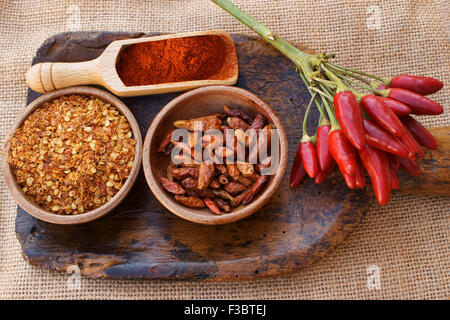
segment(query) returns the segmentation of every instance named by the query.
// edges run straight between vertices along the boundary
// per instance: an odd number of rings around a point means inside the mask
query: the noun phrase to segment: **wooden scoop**
[[[229,34],[221,30],[215,30],[213,31],[207,31],[170,35],[156,36],[144,38],[120,40],[112,42],[99,57],[93,60],[89,61],[73,63],[49,62],[36,64],[30,68],[26,75],[26,81],[28,86],[34,91],[43,93],[62,88],[87,84],[100,85],[106,88],[118,96],[137,96],[182,91],[208,85],[231,85],[236,83],[238,76],[238,63],[236,51],[233,40]],[[225,61],[221,69],[217,74],[226,74],[226,79],[209,79],[190,81],[166,83],[140,86],[125,86],[118,74],[116,70],[116,61],[121,49],[125,46],[137,43],[195,36],[202,36],[205,35],[214,35],[219,36],[223,39],[225,46]]]

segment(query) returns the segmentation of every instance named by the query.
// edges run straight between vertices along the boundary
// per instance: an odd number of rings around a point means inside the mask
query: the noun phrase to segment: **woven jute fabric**
[[[29,265],[23,260],[14,228],[16,206],[2,180],[0,187],[0,298],[19,299],[62,299],[66,298],[81,299],[189,299],[381,299],[449,299],[449,197],[394,195],[389,205],[383,208],[374,203],[360,226],[333,252],[320,261],[296,274],[282,277],[234,283],[210,283],[166,281],[121,281],[81,279],[81,289],[69,290],[67,283],[68,275],[48,272]],[[402,73],[433,76],[444,81],[447,87],[433,97],[443,105],[446,112],[439,116],[421,118],[426,126],[450,125],[449,90],[449,1],[378,1],[234,0],[235,3],[288,40],[306,45],[316,50],[337,54],[336,61],[340,64],[387,76]],[[20,110],[25,107],[26,92],[25,74],[37,49],[46,38],[60,32],[86,30],[160,32],[174,33],[212,29],[224,29],[233,33],[253,34],[249,30],[208,0],[122,1],[5,1],[0,1],[0,132],[2,141]],[[380,276],[379,289],[368,286],[367,280],[378,266]]]

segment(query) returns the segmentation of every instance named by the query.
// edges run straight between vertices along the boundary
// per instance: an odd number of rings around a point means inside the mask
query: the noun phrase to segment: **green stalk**
[[[380,77],[357,70],[352,69],[348,68],[333,64],[328,62],[329,65],[336,68],[343,69],[343,70],[358,74],[371,78],[378,80],[382,82],[386,85],[389,85],[389,83],[388,79]]]
[[[307,132],[307,120],[310,112],[311,106],[316,97],[316,93],[314,93],[311,98],[305,113],[303,121],[302,132],[302,137],[301,142],[305,142],[310,141],[310,138]]]
[[[334,111],[330,106],[328,103],[327,99],[322,96],[321,96],[326,109],[331,123],[331,128],[330,132],[336,130],[340,129],[340,126],[338,122]]]
[[[276,35],[268,28],[240,9],[228,0],[210,0],[219,6],[248,27],[262,37],[264,41],[270,44],[286,56],[303,71],[307,79],[310,80],[312,72],[313,74],[312,64],[317,64],[320,62],[318,58],[314,56],[301,51],[280,37]]]
[[[368,85],[370,85],[370,81],[364,78],[352,73],[340,68],[335,67],[331,64],[329,63],[324,63],[326,66],[338,72],[352,77],[358,80],[367,84]]]

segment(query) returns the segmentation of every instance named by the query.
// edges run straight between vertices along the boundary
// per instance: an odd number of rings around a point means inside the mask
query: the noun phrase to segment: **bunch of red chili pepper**
[[[442,106],[424,96],[437,92],[443,87],[443,83],[433,78],[407,75],[400,75],[390,79],[382,79],[383,83],[372,82],[367,88],[375,94],[365,94],[356,90],[350,83],[357,83],[346,76],[354,76],[363,83],[369,81],[359,76],[362,74],[373,78],[374,76],[326,63],[325,71],[332,69],[337,72],[330,76],[337,84],[332,99],[334,108],[331,108],[328,102],[331,98],[330,83],[322,81],[324,85],[319,85],[320,89],[310,91],[320,91],[322,103],[316,101],[321,115],[321,121],[314,136],[310,137],[306,132],[306,123],[310,108],[316,97],[315,92],[305,114],[303,126],[303,135],[292,168],[290,180],[291,188],[295,188],[307,175],[315,179],[316,184],[322,183],[337,165],[349,189],[365,187],[364,167],[369,174],[376,197],[380,205],[386,205],[389,201],[392,189],[398,189],[400,185],[397,169],[401,169],[414,176],[422,174],[416,161],[424,156],[422,148],[437,149],[437,143],[429,131],[410,115],[440,115],[443,111]],[[325,116],[322,106],[326,108],[330,121]]]
[[[398,189],[400,182],[396,172],[400,168],[412,175],[422,174],[416,161],[425,155],[421,146],[431,149],[437,148],[436,140],[419,122],[409,115],[437,115],[443,112],[442,106],[424,96],[440,91],[443,86],[442,82],[433,78],[402,75],[391,78],[383,78],[360,71],[342,67],[328,61],[335,56],[323,53],[311,54],[301,51],[293,46],[227,0],[211,0],[258,34],[268,43],[277,49],[294,63],[312,96],[303,120],[303,135],[294,162],[291,174],[291,188],[295,187],[308,175],[318,183],[322,183],[337,165],[349,188],[361,188],[365,186],[365,168],[369,174],[377,200],[382,206],[388,203],[392,189]],[[309,136],[306,131],[307,118],[313,103],[317,105],[321,116],[317,131],[313,136]]]

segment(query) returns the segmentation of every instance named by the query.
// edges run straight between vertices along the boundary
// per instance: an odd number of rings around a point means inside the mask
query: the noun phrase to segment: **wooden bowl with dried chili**
[[[210,225],[230,223],[249,216],[263,206],[275,192],[282,180],[286,169],[288,148],[286,134],[282,124],[275,112],[263,101],[252,93],[240,88],[228,86],[210,86],[190,91],[179,96],[166,105],[155,118],[149,128],[144,141],[143,156],[143,167],[147,182],[153,193],[163,206],[179,217],[193,222]]]
[[[57,90],[39,97],[26,107],[13,126],[5,143],[3,157],[3,173],[6,184],[17,203],[27,212],[37,218],[54,224],[79,224],[94,220],[105,215],[115,208],[125,197],[136,180],[140,167],[142,156],[142,139],[138,125],[132,113],[120,100],[108,93],[99,89],[88,87],[74,87]]]

